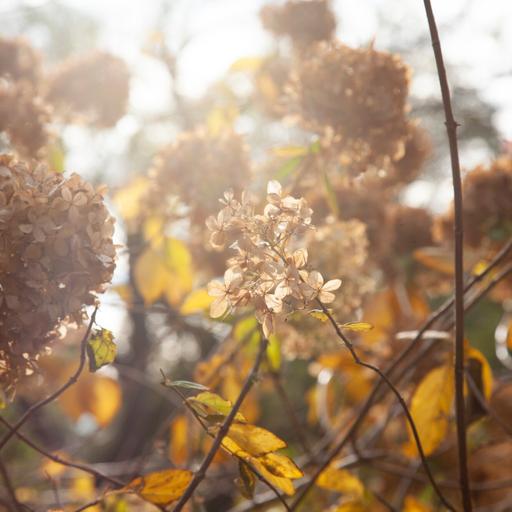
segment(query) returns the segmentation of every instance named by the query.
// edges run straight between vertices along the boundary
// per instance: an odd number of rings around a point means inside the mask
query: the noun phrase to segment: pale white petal
[[[328,292],[337,290],[341,285],[341,280],[339,279],[332,279],[334,280],[330,280],[323,285],[322,290],[322,291],[326,291]]]
[[[210,316],[213,318],[217,318],[221,317],[225,313],[228,308],[229,304],[226,298],[224,297],[220,297],[216,299],[215,299],[210,306]]]
[[[319,294],[318,299],[323,303],[330,303],[334,301],[335,300],[335,296],[333,293],[324,291],[322,290]]]
[[[324,283],[324,280],[322,275],[317,271],[311,271],[309,274],[307,282],[313,288],[317,290],[321,289]]]
[[[296,268],[301,268],[305,266],[307,262],[308,258],[308,254],[307,249],[303,248],[295,251],[294,252],[292,256],[293,261]]]
[[[265,297],[265,303],[267,307],[271,312],[276,313],[280,313],[282,310],[282,300],[272,294],[266,294]]]
[[[280,197],[282,193],[282,187],[280,183],[276,180],[272,180],[268,182],[267,189],[267,194],[270,195],[276,195]]]
[[[225,296],[226,292],[225,285],[219,281],[210,281],[207,286],[207,290],[209,295],[213,297],[221,297]]]

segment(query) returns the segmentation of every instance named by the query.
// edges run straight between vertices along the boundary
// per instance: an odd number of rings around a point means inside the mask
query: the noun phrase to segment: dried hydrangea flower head
[[[203,128],[199,128],[194,131],[183,134],[156,157],[151,174],[153,184],[149,196],[148,211],[154,211],[156,207],[165,207],[168,198],[173,195],[178,196],[190,209],[191,218],[194,223],[203,226],[205,219],[218,209],[218,197],[230,186],[239,194],[249,177],[250,169],[248,151],[242,137],[229,129],[214,133]]]
[[[337,318],[344,321],[350,321],[361,307],[365,297],[375,289],[375,280],[372,276],[372,268],[368,260],[368,249],[369,243],[366,234],[366,225],[361,221],[354,219],[341,221],[328,218],[325,224],[309,232],[306,237],[306,242],[311,255],[310,262],[315,268],[320,268],[329,275],[339,276],[343,283],[343,287],[339,295],[335,310]]]
[[[280,6],[267,5],[261,10],[260,15],[264,28],[268,30],[277,36],[288,36],[299,50],[306,48],[312,44],[319,41],[332,39],[336,26],[336,21],[333,13],[327,0],[288,0],[284,5]]]
[[[328,137],[331,143],[343,148],[353,159],[385,157],[395,160],[403,156],[405,139],[408,135],[407,110],[407,99],[410,71],[397,55],[378,51],[371,47],[356,49],[334,42],[318,44],[307,58],[298,60],[291,81],[288,100],[290,113],[297,114],[302,125],[306,128]]]
[[[503,156],[493,161],[489,167],[478,166],[466,174],[463,181],[463,193],[464,201],[463,210],[465,243],[474,248],[479,247],[484,240],[498,242],[503,241],[512,236],[512,156]],[[439,239],[450,241],[453,237],[453,208],[449,213],[440,219],[435,229]]]
[[[341,279],[325,281],[319,271],[309,269],[307,248],[298,246],[300,238],[311,226],[312,211],[304,199],[284,196],[280,182],[270,181],[267,188],[267,201],[262,214],[256,213],[254,204],[244,192],[239,202],[230,191],[226,192],[222,201],[224,206],[217,215],[207,218],[207,225],[211,232],[210,241],[213,247],[220,249],[229,245],[235,252],[235,256],[229,259],[223,282],[213,281],[208,284],[209,294],[215,298],[211,306],[210,315],[215,318],[242,306],[252,306],[255,310],[257,319],[262,326],[265,337],[273,332],[275,316],[306,309],[316,301],[331,303],[335,298],[334,291],[340,287]]]
[[[0,77],[8,79],[12,81],[25,81],[35,85],[40,75],[41,59],[39,55],[25,39],[21,38],[8,38],[0,37]]]
[[[49,141],[50,135],[48,126],[50,121],[50,107],[44,103],[40,97],[34,95],[32,87],[24,82],[14,83],[0,80],[0,132],[5,132],[9,138],[10,147],[23,156],[36,157],[40,154]]]
[[[99,127],[113,127],[126,111],[129,94],[129,72],[124,60],[105,52],[96,51],[86,55],[72,58],[62,63],[48,80],[46,96],[47,101],[54,105],[58,113],[67,120],[76,120],[80,118]]]
[[[112,241],[114,222],[104,204],[103,191],[95,189],[74,173],[67,179],[41,165],[30,166],[7,155],[0,155],[0,387],[8,391],[13,391],[17,379],[33,369],[38,354],[56,335],[55,330],[64,319],[81,323],[84,315],[83,306],[95,304],[97,293],[101,293],[111,279],[115,264],[115,248]]]

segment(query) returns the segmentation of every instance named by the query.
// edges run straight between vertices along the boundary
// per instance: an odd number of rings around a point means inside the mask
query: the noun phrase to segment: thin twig
[[[0,417],[0,422],[11,432],[15,435],[28,446],[39,453],[43,456],[55,462],[64,466],[74,468],[90,474],[99,479],[102,479],[116,486],[121,487],[125,485],[122,481],[104,474],[90,466],[80,463],[69,461],[47,451],[21,432],[13,430],[15,427],[2,417]]]
[[[97,305],[91,316],[91,318],[86,331],[82,339],[80,347],[80,360],[79,365],[74,373],[66,383],[46,398],[41,400],[30,406],[27,410],[2,439],[0,442],[0,450],[2,449],[28,419],[38,410],[55,400],[71,386],[76,383],[79,377],[82,372],[86,362],[86,351],[87,343],[93,325],[95,320],[98,307]]]
[[[432,7],[430,0],[423,0],[429,27],[432,44],[439,80],[445,116],[445,124],[449,143],[454,197],[454,239],[455,247],[454,262],[455,274],[454,278],[455,286],[455,362],[454,366],[456,419],[459,473],[463,508],[466,512],[471,512],[472,508],[469,480],[466,433],[464,389],[464,272],[463,259],[464,255],[463,238],[463,205],[462,184],[458,150],[457,133],[458,125],[454,118],[450,95],[450,91],[437,27]]]
[[[250,390],[253,384],[263,358],[268,342],[266,339],[262,338],[257,356],[253,366],[243,386],[241,391],[229,414],[224,421],[217,434],[209,451],[195,475],[174,509],[174,512],[178,512],[182,510],[185,505],[192,496],[195,490],[204,478],[207,470],[221,446],[222,441],[228,432],[231,425],[246,396]]]
[[[1,476],[10,499],[12,505],[12,509],[19,512],[23,510],[23,506],[18,500],[16,496],[15,489],[8,472],[3,462],[0,459],[0,474]]]
[[[381,380],[385,383],[398,400],[410,426],[421,461],[427,475],[433,488],[443,504],[450,510],[455,510],[451,504],[445,498],[435,480],[428,464],[414,420],[404,399],[396,387],[385,373],[377,367],[360,359],[351,342],[343,332],[330,312],[321,301],[317,299],[317,302],[333,327],[337,335],[343,342],[350,352],[355,363],[371,370],[379,376]],[[292,510],[300,503],[301,496],[299,495],[298,499],[293,503]]]

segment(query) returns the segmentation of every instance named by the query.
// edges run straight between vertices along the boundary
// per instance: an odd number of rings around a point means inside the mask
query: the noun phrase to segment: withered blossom
[[[490,166],[478,166],[466,174],[463,181],[463,214],[465,243],[474,248],[478,247],[485,241],[499,243],[507,239],[512,233],[512,156],[502,156],[492,162]],[[437,222],[436,231],[438,238],[450,241],[453,237],[453,208]]]
[[[8,135],[11,148],[24,156],[37,157],[50,139],[49,125],[51,117],[51,110],[39,96],[35,95],[32,87],[26,83],[14,83],[0,80],[0,132],[4,132]]]
[[[248,150],[242,137],[230,129],[226,129],[213,133],[204,128],[199,128],[194,131],[182,134],[177,140],[162,150],[156,157],[151,171],[152,187],[148,195],[148,210],[152,212],[156,210],[164,210],[170,196],[177,195],[189,209],[193,223],[203,225],[206,218],[218,209],[218,199],[229,186],[238,194],[248,180],[250,170]]]
[[[333,36],[336,26],[336,19],[331,9],[329,0],[289,0],[281,6],[276,6],[270,5],[264,6],[260,13],[260,17],[264,28],[268,30],[277,36],[286,36],[290,38],[298,50],[302,50],[316,42],[324,40],[328,40]]]
[[[57,113],[67,121],[83,120],[99,127],[113,127],[126,111],[129,93],[129,73],[126,63],[121,59],[106,52],[96,51],[89,54],[71,58],[63,62],[53,73],[49,78],[46,88],[46,100],[55,107]]]
[[[218,215],[207,220],[207,224],[211,231],[210,243],[219,250],[228,244],[236,252],[235,256],[229,259],[223,282],[211,281],[208,287],[209,294],[215,298],[210,310],[212,317],[218,317],[241,306],[253,306],[257,320],[262,326],[265,337],[274,331],[275,317],[308,308],[316,301],[329,303],[335,300],[334,291],[340,287],[342,280],[334,279],[326,282],[318,271],[307,269],[308,253],[305,247],[297,247],[298,238],[311,228],[311,210],[304,199],[284,195],[280,183],[276,181],[269,181],[267,188],[267,201],[262,214],[255,213],[255,205],[244,192],[239,202],[231,191],[226,192],[222,201],[225,206]]]
[[[101,293],[111,278],[115,265],[115,248],[112,241],[114,222],[104,205],[103,190],[96,190],[75,173],[66,179],[62,174],[54,173],[42,165],[29,165],[9,155],[0,155],[0,388],[12,394],[18,378],[33,371],[39,353],[57,335],[56,330],[64,319],[81,324],[84,314],[83,306],[95,304],[97,293]]]
[[[26,40],[20,37],[12,38],[8,38],[0,37],[0,77],[8,79],[15,82],[22,81],[35,85],[40,75],[41,61],[41,57]]]
[[[355,49],[336,42],[318,43],[306,58],[298,60],[291,79],[288,98],[288,108],[291,114],[296,114],[304,127],[322,135],[345,154],[345,158],[366,161],[385,159],[397,160],[404,155],[404,144],[408,134],[407,104],[410,70],[397,55],[376,50],[372,47]]]

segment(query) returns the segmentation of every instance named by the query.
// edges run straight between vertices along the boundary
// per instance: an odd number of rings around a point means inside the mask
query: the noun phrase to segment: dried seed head
[[[86,55],[72,58],[62,63],[49,78],[47,86],[46,98],[48,102],[55,106],[56,112],[67,120],[83,119],[87,122],[100,127],[112,127],[125,114],[129,95],[129,71],[124,61],[108,53],[98,51]]]
[[[74,173],[67,179],[40,165],[30,166],[7,155],[0,155],[0,387],[12,391],[17,379],[32,370],[38,354],[55,336],[60,322],[67,320],[81,322],[84,314],[83,306],[95,304],[96,293],[101,293],[111,278],[115,265],[115,249],[112,239],[114,221],[106,209],[102,195]]]
[[[25,81],[35,85],[40,75],[41,59],[39,55],[25,39],[21,38],[6,38],[0,37],[0,77],[8,79],[12,81]]]
[[[284,5],[280,6],[267,5],[261,10],[260,15],[264,27],[277,36],[286,36],[290,38],[298,50],[303,49],[318,41],[329,40],[333,36],[336,26],[336,21],[333,13],[327,0],[288,0]]]

